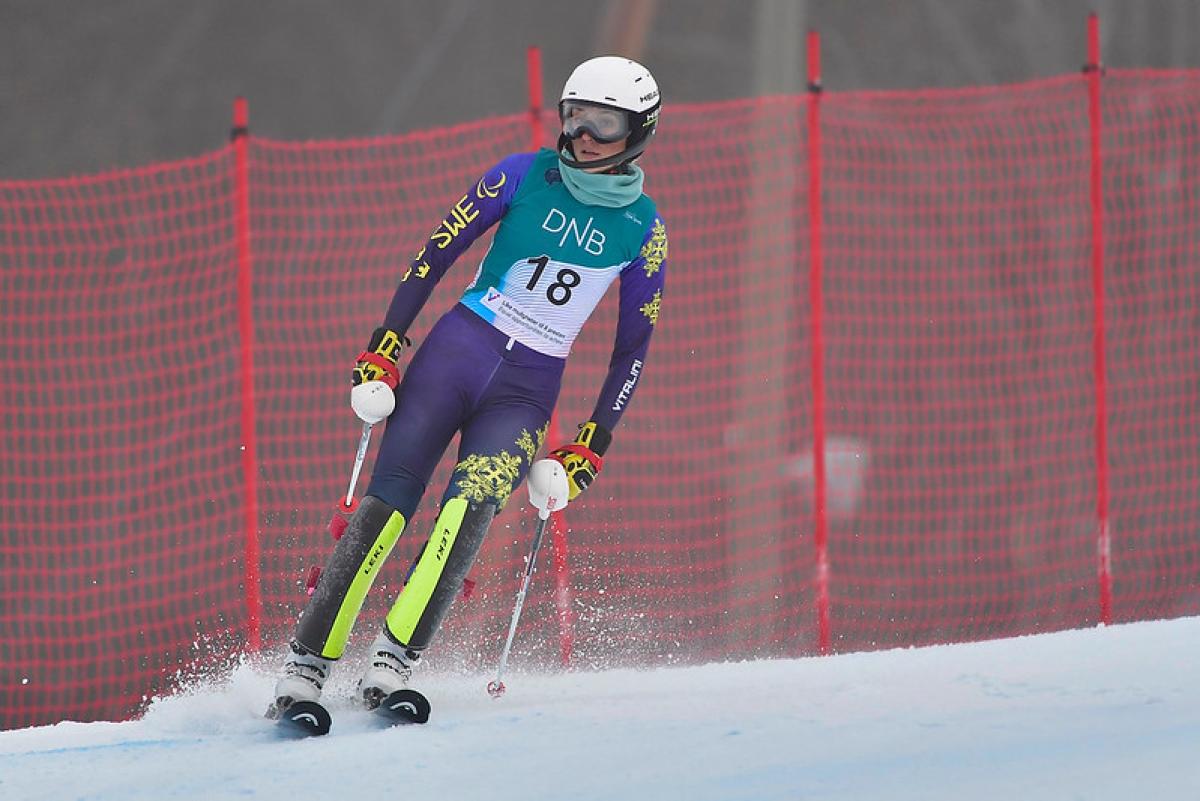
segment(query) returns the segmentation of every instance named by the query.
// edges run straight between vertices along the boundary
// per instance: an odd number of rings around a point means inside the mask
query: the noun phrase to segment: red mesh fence
[[[825,328],[829,449],[832,464],[843,467],[851,500],[832,510],[830,534],[832,629],[839,647],[854,648],[997,636],[1095,622],[1098,613],[1091,247],[1090,166],[1086,85],[1076,76],[1013,89],[901,94],[846,94],[827,97],[822,117],[825,200]]]
[[[243,547],[239,512],[246,500],[240,464],[236,265],[230,153],[222,152],[201,159],[79,180],[0,184],[0,401],[3,411],[0,498],[0,725],[7,727],[71,718],[86,719],[127,714],[161,683],[162,676],[188,664],[197,652],[224,653],[245,624],[239,557]]]
[[[604,475],[566,514],[568,595],[559,594],[545,554],[522,620],[513,667],[558,665],[564,630],[574,633],[573,664],[582,667],[811,654],[820,651],[819,606],[826,586],[832,648],[847,650],[977,639],[1095,624],[1101,617],[1099,493],[1106,491],[1116,621],[1200,613],[1200,319],[1196,265],[1200,252],[1200,74],[1111,71],[1102,79],[1104,383],[1098,383],[1087,79],[1073,76],[1008,87],[946,92],[826,93],[820,97],[821,230],[810,225],[809,95],[672,107],[643,165],[670,232],[668,280],[659,327],[636,399],[620,425]],[[0,617],[0,727],[128,715],[196,662],[236,654],[259,590],[263,647],[278,653],[304,600],[303,577],[333,544],[325,527],[347,482],[360,427],[347,407],[349,364],[379,320],[412,252],[483,169],[530,140],[524,114],[449,129],[353,142],[248,141],[254,441],[244,437],[235,149],[160,167],[64,181],[0,182],[0,369],[4,416]],[[476,593],[458,604],[429,658],[430,669],[492,667],[505,633],[534,522],[521,491],[496,521],[475,569]],[[609,358],[615,315],[615,292],[577,340],[557,413],[566,432],[589,413]],[[372,636],[428,528],[450,466],[446,458],[364,611],[354,643]],[[468,282],[487,242],[479,242],[446,277],[410,333],[418,342]],[[824,466],[829,573],[818,572],[815,501],[819,463]],[[245,564],[245,509],[256,508],[257,565]],[[823,386],[813,379],[813,345],[823,358]],[[1097,470],[1097,437],[1107,441],[1107,470]],[[825,458],[813,458],[817,419]],[[1108,407],[1099,426],[1097,386]]]
[[[1200,610],[1200,267],[1200,99],[1195,72],[1112,71],[1104,80],[1106,274],[1112,542],[1114,573],[1114,618],[1124,621],[1195,614]]]

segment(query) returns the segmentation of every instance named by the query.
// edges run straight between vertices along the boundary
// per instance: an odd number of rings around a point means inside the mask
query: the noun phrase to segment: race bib
[[[565,358],[582,327],[624,265],[620,264],[604,267],[587,267],[556,261],[544,255],[515,263],[509,267],[499,285],[475,286],[463,297],[465,302],[502,332],[539,352]]]

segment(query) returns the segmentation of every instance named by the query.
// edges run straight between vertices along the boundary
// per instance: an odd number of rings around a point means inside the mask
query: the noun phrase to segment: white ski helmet
[[[559,106],[560,120],[563,126],[558,145],[561,161],[571,167],[603,167],[629,163],[641,155],[656,130],[661,104],[659,88],[651,73],[643,66],[632,60],[616,56],[601,56],[582,62],[572,73],[564,85]],[[623,151],[605,159],[584,163],[575,160],[572,142],[585,131],[600,142],[611,142],[626,138],[626,146]]]

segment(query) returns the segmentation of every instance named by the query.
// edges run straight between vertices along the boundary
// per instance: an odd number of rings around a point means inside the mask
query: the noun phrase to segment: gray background
[[[553,102],[565,76],[579,59],[612,51],[640,59],[656,73],[668,105],[800,90],[804,82],[804,33],[812,27],[822,32],[825,85],[832,90],[938,87],[1015,82],[1079,69],[1086,56],[1086,14],[1100,13],[1104,62],[1117,67],[1200,67],[1200,0],[619,0],[586,3],[543,0],[447,0],[423,3],[376,0],[92,0],[84,2],[6,0],[0,18],[0,178],[56,177],[179,158],[215,149],[225,142],[235,95],[249,97],[253,132],[278,139],[325,139],[401,132],[519,111],[526,107],[525,49],[533,43],[543,48],[546,102]]]

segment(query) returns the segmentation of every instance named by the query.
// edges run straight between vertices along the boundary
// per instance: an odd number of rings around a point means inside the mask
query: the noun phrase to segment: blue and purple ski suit
[[[612,358],[591,419],[613,431],[638,384],[662,299],[667,248],[666,230],[653,201],[643,194],[627,206],[617,208],[585,204],[575,198],[560,177],[558,156],[545,148],[539,152],[511,155],[486,172],[452,208],[408,267],[387,310],[384,326],[403,335],[450,266],[478,237],[498,222],[495,238],[459,302],[440,319],[412,358],[396,391],[396,408],[388,422],[367,491],[411,519],[440,457],[457,431],[462,431],[457,463],[441,502],[459,498],[502,506],[527,473],[542,443],[559,390],[566,357],[577,334],[614,280],[620,278],[620,311]]]
[[[415,512],[438,461],[456,432],[461,432],[458,457],[431,533],[383,627],[387,640],[405,649],[408,661],[415,661],[430,643],[462,587],[493,518],[527,474],[542,444],[559,391],[566,357],[578,332],[614,280],[620,278],[620,311],[612,359],[591,419],[611,432],[627,407],[638,383],[661,303],[667,247],[666,231],[653,202],[643,194],[622,208],[582,203],[562,181],[557,154],[544,150],[510,156],[485,173],[456,203],[409,266],[386,313],[384,327],[403,336],[451,264],[486,230],[499,224],[491,246],[458,303],[440,318],[414,355],[400,383],[365,497],[343,532],[297,624],[292,650],[334,660],[341,656],[370,585]]]

